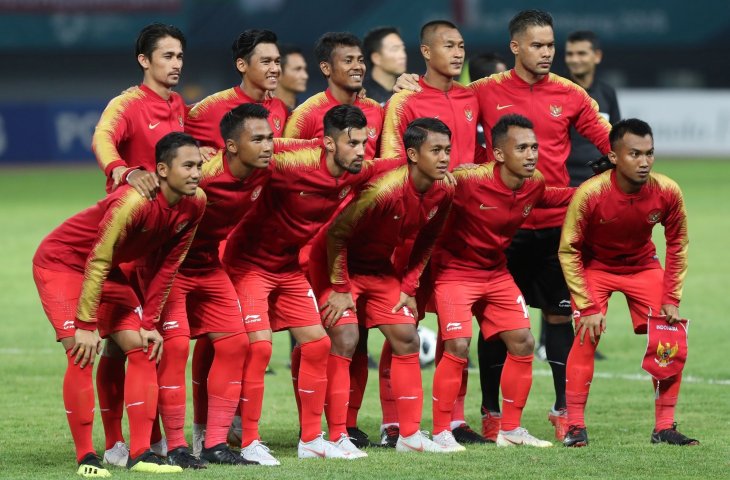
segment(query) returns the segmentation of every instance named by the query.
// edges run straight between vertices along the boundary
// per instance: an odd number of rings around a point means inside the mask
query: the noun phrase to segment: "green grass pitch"
[[[287,364],[288,340],[285,334],[276,334],[272,364],[277,375],[267,377],[261,432],[283,465],[277,468],[249,467],[244,469],[212,467],[204,471],[185,472],[174,478],[220,479],[225,478],[340,478],[355,479],[494,478],[559,479],[582,478],[730,478],[730,323],[725,316],[730,309],[728,240],[730,236],[730,162],[699,160],[672,161],[659,159],[655,169],[677,180],[684,192],[689,213],[690,263],[681,313],[691,319],[689,357],[677,412],[681,430],[702,440],[701,447],[685,448],[648,444],[653,422],[652,392],[648,378],[639,370],[646,339],[632,334],[623,296],[613,298],[601,350],[609,359],[598,363],[586,417],[592,445],[583,449],[567,449],[557,445],[551,449],[468,447],[467,452],[450,455],[401,455],[391,450],[369,449],[370,458],[354,461],[300,461],[296,459],[297,421]],[[0,350],[0,478],[73,478],[75,470],[73,446],[63,410],[61,388],[65,362],[40,305],[31,274],[31,257],[41,239],[60,222],[103,196],[103,178],[95,168],[0,169],[0,251],[3,255],[0,272],[1,325]],[[524,415],[523,425],[540,438],[551,438],[552,432],[545,416],[552,400],[552,382],[547,364],[536,361],[533,387]],[[379,409],[376,372],[372,370],[359,425],[373,437],[378,437]],[[471,372],[466,414],[472,427],[480,426],[478,372]],[[425,393],[423,429],[431,429],[431,397],[432,368],[423,371]],[[103,452],[103,431],[97,415],[93,439],[99,452]],[[111,468],[115,478],[145,478],[121,469]],[[373,334],[370,351],[377,354],[383,337]],[[658,230],[657,241],[663,253],[663,238]],[[425,321],[432,328],[436,325],[432,317]]]

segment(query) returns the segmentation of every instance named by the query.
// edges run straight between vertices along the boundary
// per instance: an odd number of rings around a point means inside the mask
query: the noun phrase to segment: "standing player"
[[[276,43],[278,38],[274,32],[267,30],[249,29],[240,34],[232,45],[234,66],[241,77],[241,84],[234,87],[211,95],[198,102],[191,110],[184,130],[200,141],[201,145],[222,149],[226,142],[221,136],[219,125],[221,120],[227,112],[239,105],[247,103],[260,103],[271,113],[268,120],[275,137],[281,137],[288,117],[288,109],[282,100],[271,96],[278,85],[281,72],[279,51]]]
[[[496,440],[498,446],[529,445],[539,447],[551,447],[552,443],[535,438],[520,426],[521,415],[531,387],[534,340],[531,333],[528,311],[523,297],[508,270],[504,251],[518,229],[529,217],[535,206],[567,205],[572,193],[570,189],[546,189],[544,177],[535,169],[538,159],[538,145],[531,122],[522,115],[503,116],[492,129],[490,141],[496,161],[481,165],[474,169],[456,170],[457,188],[451,215],[433,257],[434,297],[441,337],[445,340],[445,352],[436,369],[433,387],[434,437],[443,445],[457,445],[450,428],[451,414],[460,389],[461,373],[466,365],[472,333],[472,310],[478,305],[479,310],[475,312],[481,328],[481,336],[488,339],[499,337],[506,345],[508,350],[506,362],[502,371],[503,413],[501,427]]]
[[[306,92],[308,77],[306,61],[300,48],[292,45],[281,45],[279,49],[281,56],[281,75],[276,89],[273,94],[283,101],[290,112],[296,108],[297,104],[297,96]]]
[[[616,290],[626,295],[635,334],[647,333],[647,316],[659,313],[671,324],[680,320],[678,308],[686,275],[688,242],[686,213],[680,188],[674,181],[660,174],[651,173],[654,160],[653,134],[649,125],[637,118],[617,122],[610,134],[611,151],[607,156],[616,167],[589,180],[579,187],[568,209],[560,244],[559,257],[571,292],[577,331],[567,364],[567,389],[569,430],[563,443],[570,447],[587,446],[588,439],[584,418],[584,411],[594,370],[594,352],[605,328],[608,299]],[[676,430],[674,413],[681,382],[681,374],[660,381],[652,377],[655,400],[656,424],[650,442],[677,445],[698,445],[699,441],[687,437]],[[664,226],[666,245],[665,270],[660,265],[652,239],[652,230],[658,222]],[[587,332],[590,338],[589,342],[584,341]]]
[[[67,220],[44,239],[33,258],[33,274],[45,312],[56,330],[56,336],[66,351],[68,363],[64,381],[64,403],[79,462],[78,474],[87,477],[105,477],[111,474],[101,467],[92,445],[94,398],[91,365],[100,346],[100,337],[111,336],[124,352],[129,362],[123,394],[130,426],[131,447],[127,467],[134,471],[153,473],[181,472],[181,467],[165,465],[163,460],[150,451],[150,435],[157,406],[157,384],[154,360],[158,360],[162,354],[162,339],[155,327],[177,269],[184,258],[205,208],[205,195],[198,187],[202,160],[194,138],[181,133],[170,133],[156,145],[157,168],[156,173],[161,193],[152,201],[148,201],[130,186],[121,187],[94,206]],[[156,262],[150,262],[153,274],[142,305],[127,279],[117,266],[143,257],[153,251]]]
[[[286,125],[283,137],[290,138],[310,139],[325,137],[322,120],[327,112],[333,107],[342,104],[353,105],[361,109],[367,118],[367,132],[368,140],[365,153],[365,159],[371,159],[376,156],[383,120],[382,108],[377,101],[367,98],[359,98],[358,94],[362,88],[366,69],[360,40],[352,34],[345,32],[329,32],[320,37],[315,46],[315,52],[321,72],[327,81],[328,87],[325,91],[314,95],[294,110]]]
[[[398,161],[365,162],[364,157],[368,138],[366,117],[358,107],[339,104],[324,116],[324,139],[315,146],[303,147],[283,155],[277,162],[269,185],[257,207],[231,232],[224,256],[224,263],[237,291],[250,341],[250,347],[244,379],[241,406],[243,446],[260,439],[258,428],[264,394],[264,372],[271,356],[271,331],[289,330],[298,342],[301,353],[300,367],[293,368],[301,401],[300,416],[301,436],[298,448],[299,458],[355,458],[334,444],[323,439],[320,428],[327,383],[326,373],[330,341],[321,323],[314,294],[299,264],[299,252],[329,220],[352,189],[357,189],[379,172],[393,167]]]
[[[379,328],[392,348],[391,384],[400,423],[400,434],[396,447],[396,451],[445,453],[464,450],[430,439],[420,431],[423,396],[419,358],[419,339],[416,329],[417,310],[415,297],[420,277],[428,261],[434,244],[448,215],[454,190],[453,186],[443,181],[448,171],[451,132],[441,120],[422,118],[411,122],[405,132],[404,141],[408,163],[382,176],[357,195],[333,222],[329,229],[315,241],[310,266],[322,311],[323,322],[332,340],[328,371],[327,416],[332,440],[348,441],[345,425],[349,387],[349,365],[358,341],[360,321],[368,328]],[[392,260],[394,256],[410,250],[403,247],[406,242],[414,243],[407,261]],[[397,271],[397,264],[408,265],[404,271]]]
[[[182,32],[174,26],[155,23],[141,29],[136,41],[136,60],[143,72],[143,80],[140,86],[132,88],[109,102],[96,127],[92,141],[92,147],[98,163],[107,177],[107,193],[124,184],[132,185],[144,198],[153,199],[157,193],[159,185],[155,171],[155,144],[168,133],[183,131],[185,119],[186,108],[180,95],[172,91],[179,81],[183,64],[183,51],[185,47],[185,38]],[[96,379],[101,415],[104,426],[106,441],[104,462],[125,467],[128,457],[128,451],[122,432],[123,397],[125,378],[125,355],[110,339],[106,345],[98,366]],[[155,421],[153,450],[161,454],[165,454],[164,441],[159,430],[159,424]],[[136,288],[136,276],[133,265],[122,265],[122,269]]]
[[[368,66],[369,74],[364,81],[363,85],[369,97],[383,105],[390,99],[398,76],[406,72],[407,55],[404,43],[396,27],[381,27],[372,30],[365,35],[363,42],[365,59]]]

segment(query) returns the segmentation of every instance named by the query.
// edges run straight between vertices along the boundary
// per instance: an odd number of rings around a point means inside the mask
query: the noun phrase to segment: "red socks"
[[[187,336],[177,336],[165,340],[163,354],[157,372],[159,387],[158,409],[167,438],[167,444],[169,450],[188,446],[185,440],[184,431],[186,400],[186,381],[185,377],[190,341]]]
[[[527,400],[531,388],[532,380],[532,369],[533,355],[521,356],[512,355],[509,351],[502,371],[501,384],[503,398],[502,417],[500,429],[504,431],[514,430],[520,426],[522,412]]]
[[[346,423],[348,416],[348,400],[351,396],[350,391],[351,379],[350,381],[351,359],[330,353],[328,362],[327,373],[327,388],[325,412],[329,429],[330,441],[337,441],[341,434],[347,434]]]
[[[122,419],[124,407],[124,386],[126,357],[110,357],[102,355],[99,359],[97,366],[96,379],[96,385],[99,402],[99,407],[105,434],[105,449],[111,449],[118,441],[125,442],[122,431]]]
[[[244,332],[218,338],[212,341],[215,352],[213,362],[209,372],[207,385],[208,397],[208,410],[205,443],[207,449],[226,442],[227,434],[239,404],[239,399],[242,388],[243,369],[248,351],[249,343],[248,335]]]
[[[566,398],[568,414],[568,425],[585,428],[584,412],[594,372],[594,356],[597,345],[592,344],[587,338],[583,345],[580,345],[580,338],[576,336],[569,354],[566,367]]]
[[[297,407],[299,422],[301,425],[301,399],[298,390],[298,378],[301,361],[301,347],[298,343],[292,350],[291,355],[291,375],[293,386],[294,395]]]
[[[248,446],[252,441],[260,440],[258,426],[261,415],[264,392],[264,382],[265,372],[270,360],[272,352],[272,342],[267,340],[250,343],[243,373],[243,385],[240,395],[240,412],[242,423],[242,447]]]
[[[346,427],[357,427],[357,419],[362,403],[369,375],[368,366],[368,355],[367,351],[355,351],[350,364],[349,373],[350,382],[349,403],[347,413]]]
[[[208,402],[207,383],[210,368],[213,361],[214,349],[210,340],[206,335],[197,339],[194,347],[192,361],[192,385],[193,407],[194,416],[193,423],[201,425],[207,425]]]
[[[399,419],[391,383],[392,351],[390,343],[386,340],[383,345],[382,351],[379,364],[379,379],[380,397],[382,413],[382,425],[394,424],[398,424]]]
[[[156,415],[158,399],[158,387],[155,361],[149,359],[149,353],[144,353],[140,347],[126,352],[128,364],[125,385],[124,396],[130,427],[130,457],[135,458],[150,449],[150,440],[152,425]]]
[[[462,373],[468,360],[457,357],[445,351],[436,368],[433,383],[433,434],[436,435],[446,430],[450,430],[450,422],[452,418],[452,413],[456,399],[459,393],[462,380]]]
[[[421,373],[418,353],[404,355],[392,355],[391,378],[392,392],[395,400],[399,422],[401,436],[405,437],[413,435],[419,430],[421,421],[423,398],[423,390],[421,380]]]
[[[461,421],[465,423],[465,397],[467,392],[468,380],[468,372],[467,363],[465,363],[462,368],[461,377],[460,388],[454,404],[451,418],[452,422],[457,421]]]
[[[63,395],[64,405],[73,440],[75,445],[77,462],[90,453],[95,453],[92,440],[95,401],[92,376],[93,366],[88,365],[82,369],[78,365],[74,365],[75,355],[71,355],[71,349],[66,351],[67,361],[67,368],[64,376],[63,389]]]
[[[301,438],[302,442],[308,442],[316,438],[321,432],[321,419],[327,387],[327,368],[331,342],[327,335],[315,341],[307,342],[301,345],[301,362],[298,377],[298,391],[301,403]]]
[[[659,431],[664,429],[671,428],[674,421],[674,413],[681,384],[682,373],[677,375],[660,381],[652,379],[654,391],[656,392],[658,383],[658,396],[655,400],[655,430]]]

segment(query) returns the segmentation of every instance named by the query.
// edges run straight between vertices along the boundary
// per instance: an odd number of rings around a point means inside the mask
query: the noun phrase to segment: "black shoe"
[[[160,474],[165,473],[176,473],[184,471],[179,465],[172,465],[168,464],[160,457],[150,450],[148,450],[135,458],[132,458],[131,454],[129,455],[127,463],[127,469],[135,472]]]
[[[368,369],[375,369],[375,370],[379,368],[377,363],[369,353],[367,357],[368,359]]]
[[[690,438],[681,433],[676,430],[677,424],[676,422],[671,426],[673,427],[657,431],[653,431],[651,435],[651,444],[666,443],[671,445],[688,446],[695,446],[700,444],[699,440]]]
[[[597,360],[604,360],[607,358],[606,355],[603,354],[599,351],[597,349],[594,353],[594,359]]]
[[[452,433],[456,441],[461,444],[482,444],[489,443],[485,438],[480,435],[465,423],[452,430]]]
[[[265,375],[274,375],[276,374],[274,370],[273,369],[270,365],[268,365],[265,372]]]
[[[399,431],[399,426],[391,425],[386,427],[381,434],[381,442],[379,446],[389,448],[395,448],[400,434]]]
[[[99,457],[97,457],[95,453],[89,453],[80,460],[77,474],[83,477],[111,477],[111,473],[101,465]]]
[[[563,442],[564,446],[569,447],[583,447],[587,446],[589,442],[586,428],[572,425],[568,427],[568,431],[564,438]]]
[[[256,462],[247,460],[236,454],[228,447],[226,443],[222,443],[210,448],[203,448],[201,454],[201,460],[216,464],[237,465],[245,466],[248,465],[260,465]]]
[[[356,447],[360,449],[369,447],[378,446],[370,441],[368,435],[357,427],[347,427],[347,433],[350,440]]]
[[[184,469],[203,469],[207,468],[204,462],[191,454],[187,447],[178,447],[168,452],[167,461],[168,465],[176,465],[181,467]]]

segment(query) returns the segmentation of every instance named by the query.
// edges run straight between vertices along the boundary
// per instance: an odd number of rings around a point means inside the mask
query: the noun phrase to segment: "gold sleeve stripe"
[[[291,170],[303,167],[317,167],[320,163],[322,152],[322,147],[312,147],[308,145],[302,145],[302,148],[297,148],[279,152],[272,155],[275,162],[275,168],[280,171],[284,171]]]
[[[124,195],[112,209],[106,213],[103,223],[99,227],[99,231],[97,241],[89,255],[85,268],[83,284],[77,310],[78,319],[84,321],[95,321],[103,286],[111,268],[115,248],[126,239],[126,230],[129,223],[137,216],[139,211],[144,208],[146,200],[132,188]]]
[[[589,306],[590,300],[589,290],[584,275],[580,252],[574,246],[582,240],[583,231],[578,227],[584,222],[589,205],[593,199],[611,188],[610,170],[584,182],[576,191],[568,209],[562,231],[559,252],[560,261],[566,281],[578,309],[583,309]]]
[[[478,90],[482,85],[486,85],[493,82],[498,84],[510,79],[511,77],[511,71],[502,72],[493,74],[488,77],[484,77],[480,79],[474,81],[469,84],[469,88],[473,90]]]
[[[675,239],[667,238],[668,244],[675,240],[678,244],[676,251],[667,244],[667,257],[665,263],[665,271],[672,270],[673,264],[677,265],[676,271],[671,272],[672,290],[667,293],[673,298],[681,301],[682,295],[683,287],[688,267],[688,251],[689,241],[687,223],[687,214],[681,190],[678,184],[671,179],[661,174],[655,173],[651,173],[650,181],[656,184],[663,192],[668,192],[671,197],[676,199],[679,217],[679,225],[674,233]],[[672,253],[675,257],[671,263],[669,257]],[[667,229],[665,225],[665,233]]]
[[[293,138],[303,138],[303,134],[308,117],[312,114],[312,111],[320,107],[329,101],[325,92],[321,92],[312,96],[294,110],[288,120],[282,137]]]
[[[224,166],[223,162],[225,161],[224,150],[219,150],[210,160],[203,165],[202,170],[202,174],[200,182],[201,186],[208,180],[212,179],[224,172]]]
[[[401,91],[393,95],[390,99],[386,107],[381,137],[380,157],[386,158],[405,157],[406,153],[403,144],[401,129],[405,130],[401,123],[409,121],[404,116],[405,107],[408,101],[416,92],[408,91]]]
[[[114,137],[115,132],[118,128],[120,123],[124,121],[124,113],[131,104],[143,98],[145,94],[139,87],[135,87],[129,92],[118,96],[111,100],[103,112],[95,130],[92,140],[92,149],[96,156],[99,165],[104,169],[114,161],[125,160],[120,157]]]
[[[476,180],[484,178],[490,180],[494,178],[494,170],[495,162],[491,162],[487,163],[478,165],[480,166],[467,168],[460,166],[454,169],[452,173],[457,180],[457,181],[474,179]]]
[[[188,115],[188,119],[195,119],[206,114],[208,110],[209,110],[217,104],[223,102],[228,102],[237,98],[238,96],[234,88],[230,88],[213,94],[203,99],[193,106]]]

